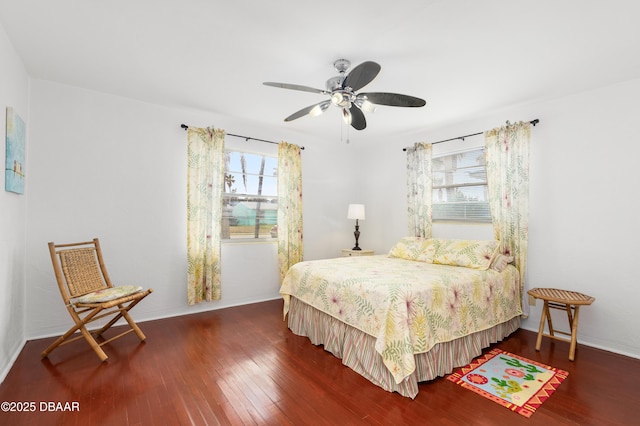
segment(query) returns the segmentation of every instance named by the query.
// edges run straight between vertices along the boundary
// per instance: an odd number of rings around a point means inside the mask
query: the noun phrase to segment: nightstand
[[[370,256],[374,255],[374,250],[358,250],[346,249],[342,249],[342,257],[361,256]]]

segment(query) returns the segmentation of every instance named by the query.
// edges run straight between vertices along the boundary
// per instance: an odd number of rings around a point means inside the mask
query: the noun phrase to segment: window
[[[277,209],[278,205],[277,190],[277,157],[267,155],[227,150],[225,154],[225,171],[223,201],[222,230],[222,239],[228,241],[269,240],[277,237]]]
[[[491,221],[488,198],[487,176],[486,172],[484,147],[471,150],[455,153],[433,158],[432,163],[433,187],[433,204],[432,217],[434,221],[444,221],[448,220],[457,221],[480,222]]]

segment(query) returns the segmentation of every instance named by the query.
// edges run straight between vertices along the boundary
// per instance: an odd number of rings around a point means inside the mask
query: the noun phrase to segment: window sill
[[[465,224],[474,225],[472,224],[483,225],[492,224],[492,220],[474,220],[454,219],[440,219],[431,221],[435,224]]]
[[[241,245],[252,244],[250,245],[257,244],[273,244],[278,242],[277,238],[264,238],[260,239],[250,238],[236,238],[232,239],[227,239],[220,241],[224,245]]]

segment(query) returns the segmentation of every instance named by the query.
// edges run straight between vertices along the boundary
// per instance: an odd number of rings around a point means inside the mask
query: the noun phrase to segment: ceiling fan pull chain
[[[350,125],[347,124],[343,122],[342,124],[341,122],[341,142],[345,142],[347,144],[351,143],[350,142]],[[346,142],[343,137],[344,133],[343,129],[345,129],[346,127]]]
[[[347,128],[350,127],[343,122],[345,121],[341,121],[340,126],[340,142],[343,143],[349,143],[348,134],[349,129]],[[347,129],[346,131],[347,133],[347,138],[345,141],[345,125]]]

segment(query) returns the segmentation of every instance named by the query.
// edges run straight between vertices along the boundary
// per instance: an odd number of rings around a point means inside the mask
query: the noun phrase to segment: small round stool
[[[542,338],[544,336],[557,340],[569,342],[570,344],[569,360],[573,361],[577,342],[577,338],[579,311],[580,306],[592,304],[595,300],[593,297],[577,292],[551,288],[535,288],[528,291],[528,294],[533,297],[544,301],[536,344],[536,351],[540,350]],[[562,310],[566,310],[571,331],[571,333],[555,330],[553,328],[552,321],[549,308]],[[571,340],[564,338],[555,336],[553,332],[571,336]],[[545,318],[547,322],[549,333],[544,333]]]

